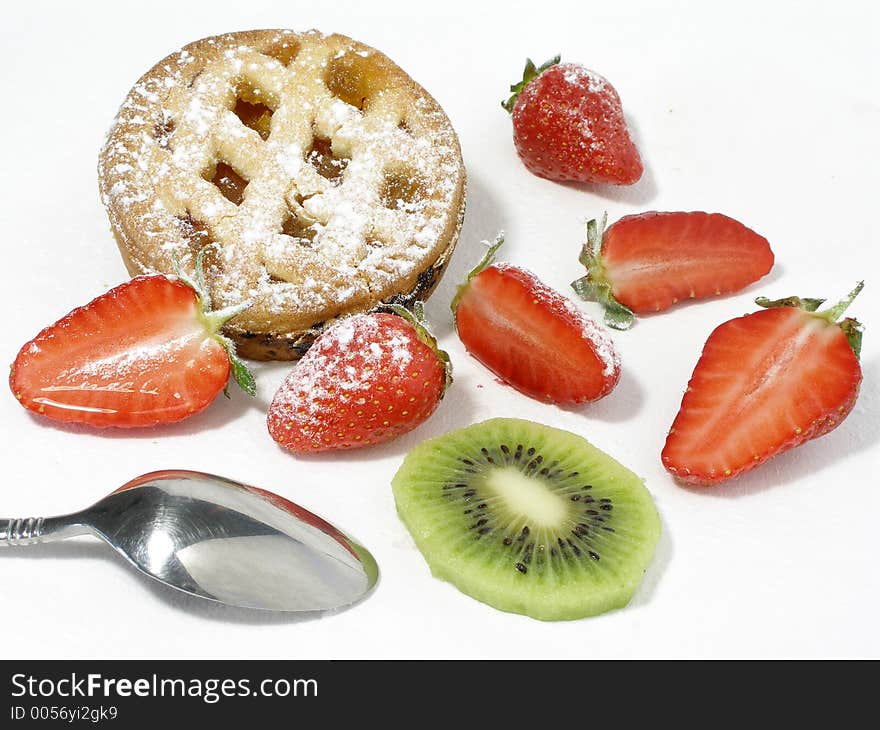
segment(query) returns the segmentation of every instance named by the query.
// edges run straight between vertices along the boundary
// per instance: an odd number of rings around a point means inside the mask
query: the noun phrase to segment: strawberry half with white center
[[[662,452],[662,462],[673,475],[687,483],[711,486],[755,467],[778,454],[824,434],[838,426],[854,407],[862,378],[859,360],[862,333],[860,324],[852,318],[837,321],[861,289],[862,282],[844,301],[824,311],[816,311],[824,300],[791,298],[773,301],[760,298],[755,301],[766,309],[725,322],[713,331],[703,349]]]
[[[632,185],[642,177],[643,167],[638,151],[631,138],[616,90],[605,78],[579,64],[561,62],[558,56],[539,67],[527,60],[522,80],[509,88],[514,94],[501,105],[512,114],[514,141],[518,153],[524,164],[532,173],[550,180],[621,185]]]
[[[327,328],[294,367],[275,395],[269,409],[267,423],[272,438],[282,446],[298,454],[363,447],[389,441],[417,427],[433,413],[451,382],[451,366],[447,354],[438,348],[436,341],[423,325],[421,305],[417,305],[414,314],[399,306],[390,307],[395,313],[368,313],[347,317]]]
[[[138,277],[112,289],[43,330],[22,347],[11,369],[9,381],[13,394],[26,409],[56,420],[81,423],[98,427],[138,427],[179,421],[204,409],[227,385],[231,369],[241,388],[252,396],[256,390],[252,375],[236,355],[233,344],[219,332],[225,322],[245,309],[249,303],[212,313],[200,272],[194,281],[160,275]],[[196,270],[202,271],[200,255]]]
[[[582,298],[601,303],[605,308],[605,324],[618,329],[628,329],[634,322],[634,313],[648,313],[662,311],[683,300],[704,298],[738,291],[767,274],[774,264],[774,256],[766,239],[737,221],[724,215],[699,212],[650,212],[622,218],[605,230],[607,215],[599,223],[592,219],[587,225],[587,240],[578,259],[587,269],[587,275],[571,284]]]
[[[503,263],[492,264],[493,257],[504,240],[500,235],[478,266],[472,271],[452,302],[456,328],[461,340],[469,352],[503,380],[524,394],[545,402],[561,404],[578,404],[599,399],[609,393],[617,383],[620,372],[620,363],[612,342],[604,330],[575,307],[571,301],[545,285],[531,272]]]

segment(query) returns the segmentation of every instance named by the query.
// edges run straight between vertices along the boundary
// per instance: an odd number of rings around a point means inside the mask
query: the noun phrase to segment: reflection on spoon
[[[343,607],[360,599],[373,588],[378,578],[378,567],[369,552],[323,519],[276,494],[213,475],[189,471],[159,471],[136,478],[86,510],[62,517],[0,520],[0,545],[30,545],[89,533],[103,539],[142,572],[178,590],[233,606],[280,611],[317,611]]]

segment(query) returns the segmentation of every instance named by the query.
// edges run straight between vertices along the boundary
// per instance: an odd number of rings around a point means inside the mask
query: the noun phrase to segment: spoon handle
[[[30,545],[61,540],[77,535],[90,534],[90,529],[77,521],[77,514],[60,517],[40,518],[22,518],[0,519],[0,547]]]

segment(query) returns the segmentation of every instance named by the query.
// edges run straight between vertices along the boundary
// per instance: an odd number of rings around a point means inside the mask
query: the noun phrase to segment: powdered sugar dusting
[[[548,130],[565,138],[571,163],[578,166],[576,174],[566,175],[561,179],[580,179],[590,171],[594,172],[607,166],[614,158],[614,134],[626,134],[626,126],[616,89],[602,76],[578,63],[562,63],[551,67],[525,88],[514,109],[515,134],[525,135],[516,144],[528,149],[541,140],[529,137],[531,128],[545,135]],[[529,124],[517,124],[517,120],[522,118],[531,119]],[[547,99],[553,99],[557,103],[546,103]]]
[[[275,395],[268,414],[269,430],[275,440],[294,451],[319,451],[332,448],[353,448],[386,440],[417,426],[436,408],[444,386],[443,365],[427,345],[420,341],[411,326],[402,319],[393,314],[359,314],[340,319],[325,330],[295,366]]]
[[[492,265],[500,270],[514,270],[522,272],[533,279],[532,287],[536,297],[547,304],[551,310],[572,322],[579,328],[582,337],[603,366],[602,373],[604,377],[613,377],[620,369],[620,360],[610,336],[604,328],[586,315],[568,298],[541,282],[534,273],[521,267],[515,267],[505,262],[497,262]]]
[[[406,366],[413,360],[409,347],[412,339],[398,333],[388,339],[379,321],[374,315],[360,314],[341,319],[325,330],[305,355],[301,358],[278,391],[271,409],[283,411],[288,419],[299,427],[306,426],[330,408],[336,408],[339,399],[344,404],[351,399],[363,406],[376,377],[381,370],[387,378],[389,365],[397,369],[398,377],[406,377]]]
[[[586,88],[591,94],[600,94],[605,93],[612,88],[607,80],[597,73],[581,65],[568,63],[563,65],[564,71],[563,75],[566,82]]]
[[[382,55],[340,36],[265,30],[269,36],[256,43],[252,34],[236,34],[204,40],[170,56],[137,83],[123,104],[102,153],[101,188],[117,236],[128,249],[130,261],[143,271],[172,272],[174,257],[190,265],[198,248],[211,241],[218,246],[208,278],[218,307],[251,298],[256,304],[236,321],[256,330],[297,331],[352,308],[363,307],[399,292],[443,252],[460,213],[458,204],[464,181],[456,137],[440,107],[391,74],[361,108],[334,94],[334,64],[354,63],[377,74],[386,73]],[[243,90],[270,109],[267,136],[262,136],[233,111]],[[246,182],[238,205],[210,180],[219,161],[229,166]],[[265,48],[296,43],[298,51],[286,67]]]
[[[602,76],[579,64],[563,64],[563,77],[566,82],[584,90],[594,98],[599,100],[600,105],[604,104],[608,98],[616,97],[616,92],[607,80]],[[600,153],[604,150],[604,143],[591,122],[591,117],[596,111],[588,113],[583,104],[579,107],[575,106],[564,109],[572,118],[572,128],[578,132],[580,146],[592,155]]]

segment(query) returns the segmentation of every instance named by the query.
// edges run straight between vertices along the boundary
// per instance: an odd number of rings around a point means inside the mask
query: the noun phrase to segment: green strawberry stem
[[[457,292],[451,302],[450,307],[454,316],[461,298],[472,280],[480,273],[491,265],[494,260],[495,255],[504,242],[504,232],[500,231],[497,235],[493,242],[481,241],[487,248],[485,254],[475,267],[470,270],[464,282],[458,286]]]
[[[184,271],[178,260],[173,260],[177,278],[196,292],[199,309],[199,317],[209,335],[225,349],[230,362],[232,378],[247,395],[256,396],[256,383],[252,373],[237,353],[233,341],[221,333],[223,326],[230,320],[250,307],[253,302],[249,300],[216,311],[212,310],[212,304],[204,273],[204,264],[205,246],[197,253],[193,277]],[[228,389],[224,387],[224,394],[229,397]]]
[[[831,323],[836,323],[841,316],[855,299],[864,287],[864,281],[860,281],[852,291],[843,299],[834,306],[820,312],[816,312],[816,316],[821,316]]]
[[[860,356],[863,332],[861,323],[857,320],[849,317],[838,322],[840,318],[862,290],[864,286],[864,281],[860,281],[850,293],[836,304],[821,311],[816,310],[827,300],[792,296],[770,301],[767,297],[757,297],[754,303],[765,308],[791,307],[798,308],[809,313],[813,316],[824,320],[830,324],[839,326],[844,333],[857,358]]]
[[[505,101],[501,102],[502,107],[511,114],[519,95],[529,83],[550,67],[560,62],[560,55],[557,55],[540,66],[536,67],[531,59],[527,59],[522,76],[522,80],[510,86],[510,91],[514,93]]]
[[[414,329],[420,340],[430,347],[443,365],[445,374],[445,381],[443,391],[440,397],[444,395],[453,381],[451,360],[447,352],[440,348],[436,339],[428,329],[424,313],[424,303],[420,301],[415,301],[412,311],[398,304],[387,305],[388,310],[406,320]]]
[[[767,308],[792,307],[801,309],[807,312],[814,312],[826,301],[825,299],[803,298],[795,296],[791,296],[775,300],[770,300],[765,297],[759,297],[755,299],[755,303],[762,307]]]
[[[620,330],[627,330],[634,324],[635,316],[633,312],[614,298],[611,285],[607,280],[601,257],[602,241],[607,222],[607,211],[599,222],[594,218],[587,223],[587,239],[582,248],[579,258],[580,263],[587,269],[587,275],[572,282],[571,286],[578,295],[585,300],[598,302],[604,309],[604,321],[610,327]]]

